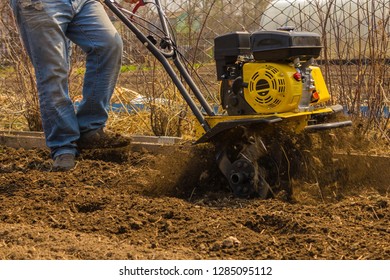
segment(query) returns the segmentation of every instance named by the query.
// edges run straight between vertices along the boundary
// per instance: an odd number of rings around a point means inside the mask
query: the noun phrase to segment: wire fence
[[[390,2],[386,0],[316,0],[312,1],[298,0],[271,1],[260,0],[160,0],[180,51],[197,81],[203,85],[203,89],[210,100],[218,102],[218,87],[213,52],[214,38],[225,33],[244,30],[252,33],[260,29],[271,30],[287,26],[293,27],[297,31],[307,31],[319,33],[322,37],[323,49],[317,62],[322,69],[334,103],[341,103],[353,117],[361,117],[365,120],[364,131],[375,129],[383,136],[389,138],[390,47]],[[133,94],[152,95],[156,99],[175,99],[177,93],[173,89],[173,95],[166,95],[166,90],[172,86],[169,82],[162,82],[164,73],[155,70],[156,62],[148,53],[146,49],[122,23],[109,13],[115,25],[121,34],[124,42],[124,64],[118,87],[129,90]],[[25,74],[31,81],[31,72],[24,69],[29,60],[20,61],[20,57],[25,57],[7,2],[0,4],[1,21],[0,26],[0,66],[4,68],[17,65],[22,79]],[[75,96],[80,91],[82,80],[81,69],[85,56],[76,48],[73,54],[73,65],[70,77],[72,83],[71,90]],[[157,13],[153,4],[148,4],[137,11],[137,15],[147,21],[138,21],[141,28],[156,25]],[[134,7],[125,3],[121,3],[126,9],[130,10]],[[7,77],[2,77],[2,84],[7,85]],[[26,84],[22,90],[29,90]],[[125,102],[122,91],[122,97],[121,101]]]

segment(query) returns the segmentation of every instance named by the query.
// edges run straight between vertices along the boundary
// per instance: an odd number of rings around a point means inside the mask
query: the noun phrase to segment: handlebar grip
[[[140,7],[145,5],[145,4],[144,0],[139,0],[135,7],[133,8],[132,13],[136,13],[137,11]]]

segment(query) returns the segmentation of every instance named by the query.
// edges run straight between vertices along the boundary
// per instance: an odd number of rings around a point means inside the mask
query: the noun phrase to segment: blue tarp
[[[382,111],[380,112],[378,112],[378,117],[382,117],[386,118],[389,117],[389,107],[384,107]],[[368,106],[361,106],[360,109],[361,112],[364,117],[366,117],[370,116],[370,111]]]

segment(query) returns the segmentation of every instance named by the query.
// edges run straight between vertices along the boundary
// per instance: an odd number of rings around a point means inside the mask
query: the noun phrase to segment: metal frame
[[[123,13],[118,3],[114,0],[104,0],[104,4],[131,30],[142,44],[155,56],[165,69],[182,96],[199,122],[206,132],[210,130],[211,128],[195,101],[187,90],[175,71],[169,62],[169,59],[172,60],[177,70],[183,78],[202,107],[208,116],[212,116],[215,115],[213,110],[191,77],[181,61],[173,44],[173,39],[170,35],[167,22],[164,13],[161,8],[160,0],[154,0],[157,8],[162,29],[166,36],[165,41],[168,45],[168,51],[164,52],[157,48],[153,43],[142,31],[138,29],[129,17]]]

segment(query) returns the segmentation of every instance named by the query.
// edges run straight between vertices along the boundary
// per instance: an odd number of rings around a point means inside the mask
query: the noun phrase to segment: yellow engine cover
[[[328,90],[324,79],[321,71],[319,67],[315,66],[311,66],[312,71],[311,74],[314,81],[316,92],[317,90],[319,97],[319,101],[318,99],[317,103],[322,103],[327,101],[330,100],[330,95]]]
[[[244,97],[247,103],[258,113],[279,113],[292,111],[297,109],[302,95],[302,82],[294,79],[293,75],[298,71],[291,65],[286,64],[266,63],[246,63],[243,67],[243,82],[248,85],[244,89]]]

